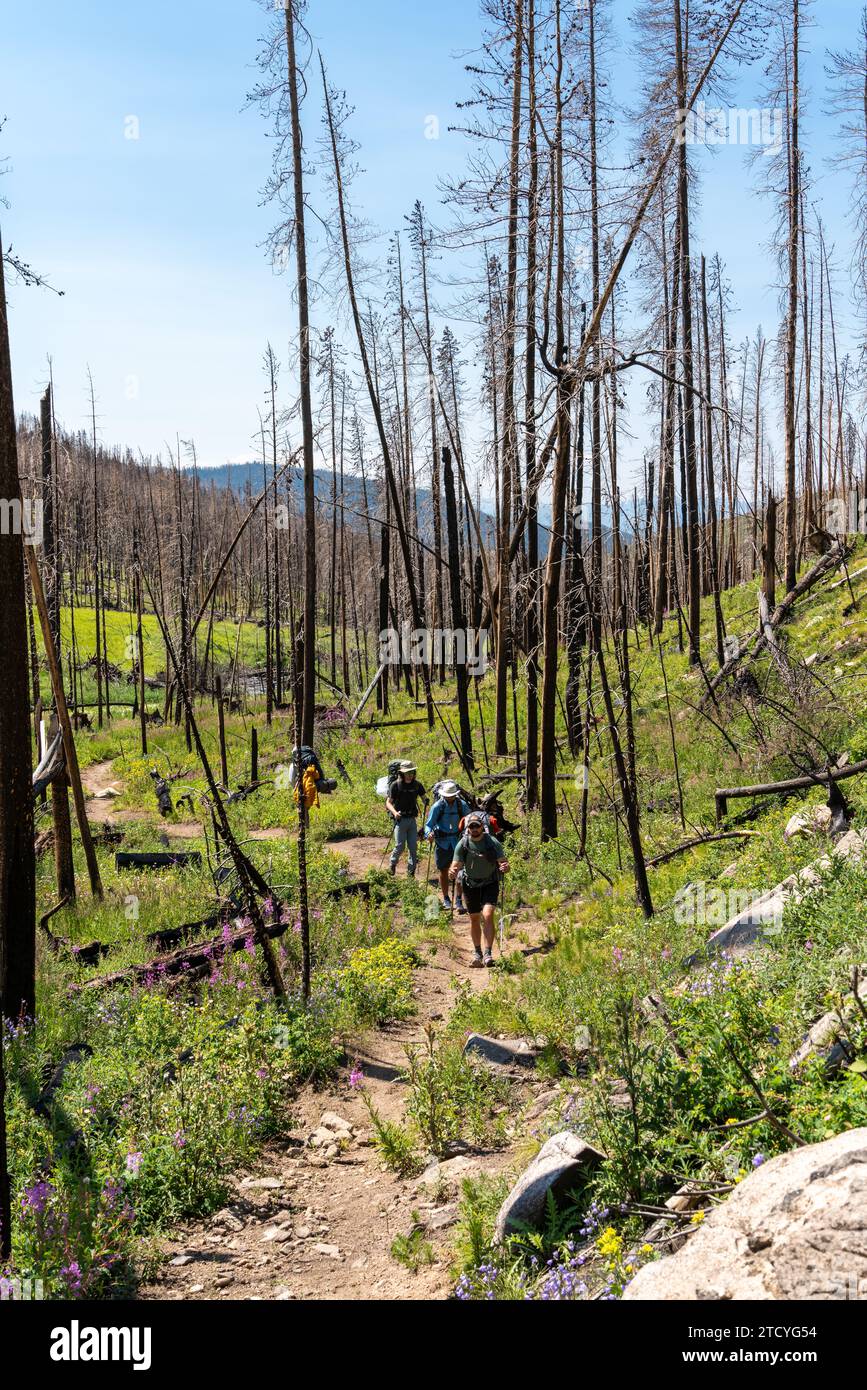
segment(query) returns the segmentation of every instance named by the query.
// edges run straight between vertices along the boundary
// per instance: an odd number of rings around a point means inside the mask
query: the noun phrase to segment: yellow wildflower
[[[622,1238],[613,1227],[608,1227],[597,1240],[597,1248],[600,1254],[607,1257],[616,1257],[620,1253],[622,1246]]]

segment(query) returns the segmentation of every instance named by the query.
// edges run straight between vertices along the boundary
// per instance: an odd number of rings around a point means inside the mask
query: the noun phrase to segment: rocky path
[[[370,1119],[358,1089],[350,1088],[348,1068],[325,1089],[304,1091],[295,1104],[296,1128],[284,1143],[268,1145],[253,1170],[235,1176],[230,1204],[209,1220],[182,1227],[164,1247],[166,1259],[158,1277],[140,1292],[143,1299],[325,1299],[404,1300],[446,1298],[451,1290],[449,1238],[455,1222],[461,1181],[465,1176],[496,1172],[510,1162],[511,1153],[462,1154],[430,1166],[419,1179],[401,1180],[384,1167],[370,1139]],[[443,1022],[452,1007],[457,983],[465,981],[476,991],[486,988],[490,975],[472,968],[467,918],[455,918],[452,939],[414,973],[417,1012],[412,1019],[374,1031],[359,1040],[351,1058],[363,1074],[362,1086],[385,1119],[402,1119],[406,1090],[398,1074],[406,1061],[406,1046],[423,1041],[426,1026]],[[347,858],[354,877],[382,855],[382,839],[357,838],[334,843],[334,849]],[[414,1271],[391,1255],[392,1241],[421,1227],[431,1259]],[[532,938],[543,933],[539,923],[523,922],[521,930]],[[546,1083],[527,1081],[528,1099]]]

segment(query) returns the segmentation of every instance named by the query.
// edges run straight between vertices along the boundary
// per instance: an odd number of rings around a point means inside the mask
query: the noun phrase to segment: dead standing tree
[[[740,0],[732,6],[726,20],[719,23],[715,42],[660,155],[653,174],[639,198],[627,232],[573,360],[544,363],[558,383],[558,420],[563,412],[563,394],[579,390],[587,373],[587,361],[612,295],[650,207],[658,191],[683,132],[684,114],[695,106],[748,0]],[[552,525],[543,606],[545,621],[545,671],[542,707],[542,766],[549,748],[552,766],[555,746],[558,593],[563,536],[562,524],[558,525],[556,507],[552,504]],[[652,912],[639,831],[637,811],[617,735],[601,644],[597,656],[608,717],[633,855],[638,898],[647,916]],[[555,499],[565,495],[565,479],[561,475],[569,465],[565,452],[558,447],[555,460],[553,487]],[[547,807],[543,796],[543,834],[550,838],[557,833],[556,806],[550,797]],[[594,637],[601,643],[601,621]],[[588,600],[592,611],[596,600],[589,593]],[[562,208],[557,216],[562,220]]]
[[[405,579],[414,627],[421,631],[424,626],[424,616],[419,603],[405,519],[396,481],[391,449],[359,307],[353,268],[345,192],[339,113],[335,111],[335,98],[328,85],[324,64],[320,56],[328,138],[333,162],[334,187],[337,203],[339,244],[357,343],[381,449],[386,479],[401,548]],[[423,659],[420,664],[429,728],[434,728],[434,710],[428,662]]]
[[[0,539],[0,644],[5,664],[3,697],[0,701],[0,1018],[35,1015],[35,857],[34,853],[30,705],[28,666],[23,520],[18,471],[17,447],[2,243],[0,243],[0,494],[7,512],[19,517],[19,525],[4,526]]]

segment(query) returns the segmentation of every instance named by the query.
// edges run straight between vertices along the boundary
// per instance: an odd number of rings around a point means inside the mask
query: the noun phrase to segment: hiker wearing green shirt
[[[472,813],[465,820],[465,833],[456,846],[449,876],[453,882],[461,875],[464,903],[470,916],[470,930],[474,950],[473,967],[490,967],[494,964],[492,951],[495,933],[494,910],[498,900],[500,875],[509,869],[502,844],[487,831],[484,819],[480,814]],[[482,951],[482,934],[484,934],[484,955]]]

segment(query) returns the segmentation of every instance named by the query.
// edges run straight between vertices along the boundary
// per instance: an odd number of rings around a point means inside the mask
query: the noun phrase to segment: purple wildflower
[[[42,1213],[54,1191],[52,1184],[45,1180],[40,1180],[30,1187],[24,1189],[21,1200],[22,1210],[29,1210],[38,1213]]]
[[[71,1261],[69,1264],[62,1266],[59,1272],[61,1277],[66,1283],[68,1291],[73,1294],[77,1294],[81,1292],[83,1281],[81,1269],[77,1261]]]

